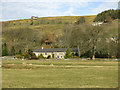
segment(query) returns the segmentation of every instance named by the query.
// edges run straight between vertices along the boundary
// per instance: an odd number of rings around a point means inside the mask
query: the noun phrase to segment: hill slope
[[[41,46],[48,48],[53,47],[51,48],[59,47],[57,46],[56,45],[56,39],[64,34],[64,30],[63,28],[68,24],[72,24],[76,22],[78,18],[82,17],[84,16],[63,16],[61,17],[45,17],[32,20],[34,19],[30,19],[18,20],[2,22],[3,29],[2,32],[2,43],[7,43],[9,51],[13,45],[17,51],[21,49],[22,50],[26,50],[30,49],[41,48]],[[111,35],[111,37],[116,34],[118,33],[117,24],[118,26],[118,20],[113,20],[113,23],[110,25],[107,26],[110,27],[109,32]],[[91,16],[85,16],[84,15],[86,23],[91,24],[96,16],[97,15],[93,15]],[[116,29],[111,27],[115,26],[116,28]]]
[[[65,25],[74,23],[78,18],[83,17],[83,16],[62,16],[60,17],[45,17],[32,20],[34,19],[28,19],[18,20],[2,22],[3,26],[3,31],[2,31],[3,33],[2,40],[4,44],[6,42],[8,44],[8,48],[10,48],[14,45],[17,50],[21,49],[24,50],[22,49],[27,49],[31,48],[32,49],[36,48],[40,48],[41,46],[42,45],[47,48],[51,47],[55,47],[54,45],[56,38],[63,34],[63,28]],[[91,24],[94,19],[96,16],[97,15],[93,15],[89,16],[84,16],[85,17],[86,22]],[[49,41],[53,44],[51,45],[47,45],[44,43],[48,41]]]

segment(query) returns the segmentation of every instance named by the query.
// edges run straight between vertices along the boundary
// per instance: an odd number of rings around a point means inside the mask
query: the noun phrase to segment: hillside
[[[36,19],[26,19],[20,20],[8,21],[2,22],[3,29],[2,32],[2,43],[7,43],[8,49],[10,50],[13,45],[17,51],[21,49],[22,51],[30,49],[41,48],[43,46],[45,48],[54,48],[58,47],[57,39],[64,34],[64,27],[69,24],[70,25],[74,24],[80,17],[84,17],[86,22],[87,23],[91,25],[93,21],[96,16],[97,15],[93,15],[89,16],[70,16],[52,17],[44,17]],[[107,25],[110,27],[109,31],[111,35],[112,36],[116,34],[117,34],[117,26],[118,20],[113,20],[113,23],[111,25]],[[114,27],[112,30],[112,26],[116,26],[116,28],[114,31]]]
[[[66,16],[52,17],[41,17],[37,19],[33,20],[33,21],[37,23],[37,22],[40,23],[38,22],[45,20],[43,21],[49,22],[51,21],[51,24],[53,20],[56,21],[57,24],[57,21],[62,21],[63,23],[68,22],[66,23],[71,22],[73,22],[77,20],[77,19],[81,17],[85,17],[87,22],[92,22],[93,20],[96,16],[97,15],[90,15],[88,16]],[[6,21],[2,22],[6,24],[9,23],[11,23],[12,26],[12,23],[15,24],[19,25],[19,23],[25,24],[27,22],[28,25],[31,21],[31,19],[20,19],[20,20]],[[44,23],[45,22],[43,22],[43,23]]]
[[[40,48],[41,46],[41,45],[47,48],[51,47],[55,47],[54,45],[56,38],[63,34],[64,32],[63,27],[68,24],[72,24],[76,21],[77,21],[78,18],[83,17],[83,16],[63,16],[59,17],[45,17],[32,20],[34,19],[26,19],[20,20],[8,21],[2,22],[3,30],[3,35],[2,40],[4,44],[6,42],[8,44],[8,48],[11,48],[13,46],[19,50],[20,49],[27,49],[32,48],[32,49],[36,48]],[[90,15],[92,16],[84,16],[85,17],[86,22],[91,24],[93,20],[96,16],[94,15]],[[46,45],[45,42],[46,40],[52,42],[52,45]]]

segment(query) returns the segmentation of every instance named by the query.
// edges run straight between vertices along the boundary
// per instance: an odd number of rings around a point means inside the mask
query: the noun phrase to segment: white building
[[[94,26],[99,26],[103,24],[103,22],[95,22],[91,24]]]
[[[64,59],[67,48],[50,48],[46,49],[42,48],[43,49],[35,49],[33,52],[33,54],[34,52],[37,57],[42,54],[45,58],[46,57],[51,56],[52,58],[59,59]],[[70,48],[71,52],[71,53],[75,53],[79,51],[78,50],[77,48]]]

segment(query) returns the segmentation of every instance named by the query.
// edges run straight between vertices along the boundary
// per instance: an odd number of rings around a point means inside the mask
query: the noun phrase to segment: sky
[[[112,9],[117,9],[118,7],[118,0],[87,0],[56,0],[25,0],[20,0],[18,3],[18,0],[2,0],[0,4],[0,9],[1,13],[0,18],[1,16],[0,21],[3,21],[15,20],[22,19],[28,19],[32,17],[30,16],[46,17],[63,16],[81,16],[92,15],[96,15],[101,12],[105,10]]]

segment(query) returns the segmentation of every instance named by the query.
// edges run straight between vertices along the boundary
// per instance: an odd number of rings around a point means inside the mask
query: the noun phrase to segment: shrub
[[[79,56],[79,55],[76,51],[75,56]]]
[[[22,54],[24,57],[25,58],[29,59],[30,57],[31,56],[27,53],[22,53]]]
[[[37,57],[40,59],[45,59],[45,57],[41,54]]]
[[[17,53],[16,58],[22,59],[24,57],[22,55],[18,54]]]
[[[32,53],[31,59],[38,59],[35,53]]]
[[[79,58],[79,56],[77,52],[76,53],[72,53],[72,57],[75,58]]]
[[[22,55],[22,51],[20,50],[19,49],[18,54]]]
[[[31,22],[30,25],[33,25],[33,22]]]
[[[30,48],[27,52],[30,56],[32,56],[33,52]]]
[[[51,55],[48,55],[47,59],[51,59]]]
[[[62,22],[60,21],[56,24],[62,24]]]

